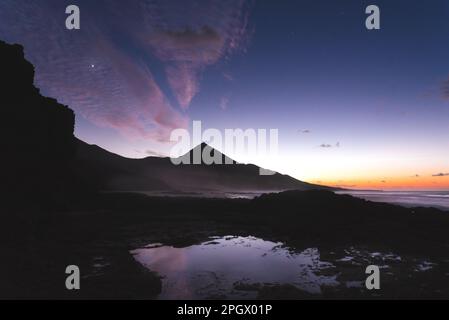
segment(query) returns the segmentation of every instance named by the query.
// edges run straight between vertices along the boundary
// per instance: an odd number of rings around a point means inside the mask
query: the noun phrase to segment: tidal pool
[[[296,254],[281,244],[252,237],[226,236],[227,237],[214,237],[203,243],[183,248],[153,244],[130,252],[136,260],[150,270],[158,273],[162,278],[162,291],[158,299],[206,299],[210,298],[231,299],[251,299],[257,297],[257,290],[247,289],[252,287],[288,284],[312,294],[321,294],[321,286],[339,286],[334,272],[322,272],[335,267],[330,263],[321,261],[319,251],[313,247]]]

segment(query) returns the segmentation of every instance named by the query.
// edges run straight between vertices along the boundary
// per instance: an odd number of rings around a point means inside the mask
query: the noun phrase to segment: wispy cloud
[[[111,128],[128,137],[167,141],[171,130],[175,128],[188,127],[188,117],[185,111],[200,90],[201,73],[207,67],[239,50],[244,50],[247,32],[248,3],[242,0],[218,1],[190,1],[138,0],[129,2],[117,1],[107,1],[107,11],[100,1],[78,0],[77,4],[81,9],[82,22],[81,30],[69,31],[64,28],[64,23],[47,23],[56,17],[64,17],[65,7],[71,3],[65,0],[29,1],[28,0],[0,1],[0,38],[10,42],[24,44],[26,56],[36,67],[36,84],[44,94],[55,98],[74,109],[76,113],[98,126]],[[158,70],[152,68],[155,58],[162,66],[165,79],[161,77]]]
[[[335,147],[336,148],[340,148],[341,145],[340,142],[337,142],[335,145],[329,144],[324,143],[319,146],[319,147],[324,148],[331,148]]]
[[[163,154],[156,151],[151,150],[147,150],[146,149],[145,154],[152,157],[165,157],[167,156]]]
[[[220,100],[220,108],[223,110],[227,110],[229,102],[229,98],[227,97],[222,97]]]
[[[449,176],[449,173],[436,173],[438,174],[434,174],[431,176],[436,177],[442,177]]]
[[[159,1],[150,1],[151,5],[146,15],[146,21],[153,31],[149,35],[148,39],[154,53],[162,62],[166,63],[166,73],[168,81],[182,109],[187,109],[193,99],[200,89],[199,79],[202,72],[206,67],[214,64],[239,50],[245,50],[245,45],[248,33],[247,27],[248,9],[248,1],[238,0],[230,0],[225,3],[220,0],[213,0],[193,2],[187,1],[178,1],[176,7],[170,2],[161,0]]]
[[[223,78],[227,80],[228,81],[233,81],[234,79],[233,75],[231,73],[227,72],[223,72]]]

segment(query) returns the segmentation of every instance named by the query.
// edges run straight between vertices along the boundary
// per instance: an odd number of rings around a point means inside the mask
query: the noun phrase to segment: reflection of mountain
[[[259,175],[259,166],[234,163],[235,164],[184,164],[174,165],[169,158],[150,157],[138,160],[124,158],[106,151],[96,146],[88,145],[82,141],[78,141],[78,158],[80,170],[87,173],[95,181],[100,182],[99,189],[132,191],[141,190],[161,190],[181,192],[222,191],[275,191],[291,189],[305,190],[316,189],[329,189],[326,187],[310,184],[297,180],[289,176],[277,173],[273,175]],[[192,160],[194,151],[201,151],[208,146],[203,144],[198,146],[183,157],[188,157]],[[223,158],[223,163],[226,156],[216,150],[212,149],[211,154],[218,153],[217,157]]]

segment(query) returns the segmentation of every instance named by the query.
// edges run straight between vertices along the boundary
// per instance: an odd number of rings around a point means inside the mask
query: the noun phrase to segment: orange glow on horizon
[[[434,176],[426,177],[415,176],[413,177],[399,177],[387,179],[383,178],[378,178],[342,180],[325,180],[327,179],[309,181],[312,183],[349,189],[364,189],[387,190],[449,190],[449,176],[438,177]]]

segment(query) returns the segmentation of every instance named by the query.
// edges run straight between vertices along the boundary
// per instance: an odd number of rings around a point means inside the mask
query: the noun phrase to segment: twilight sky
[[[36,84],[44,95],[53,96],[76,111],[76,137],[122,155],[136,158],[168,154],[171,144],[167,142],[171,131],[176,128],[190,128],[192,120],[201,120],[204,128],[279,129],[279,156],[274,159],[260,159],[237,154],[231,155],[238,160],[257,164],[311,182],[355,188],[410,189],[449,189],[449,2],[444,0],[424,1],[397,0],[393,1],[326,1],[162,0],[136,0],[132,1],[92,0],[69,1],[61,0],[1,0],[0,5],[0,40],[24,45],[26,56],[36,67]],[[65,29],[65,7],[74,3],[81,8],[81,31]],[[379,5],[381,12],[381,30],[368,31],[365,27],[365,8],[371,4]]]

